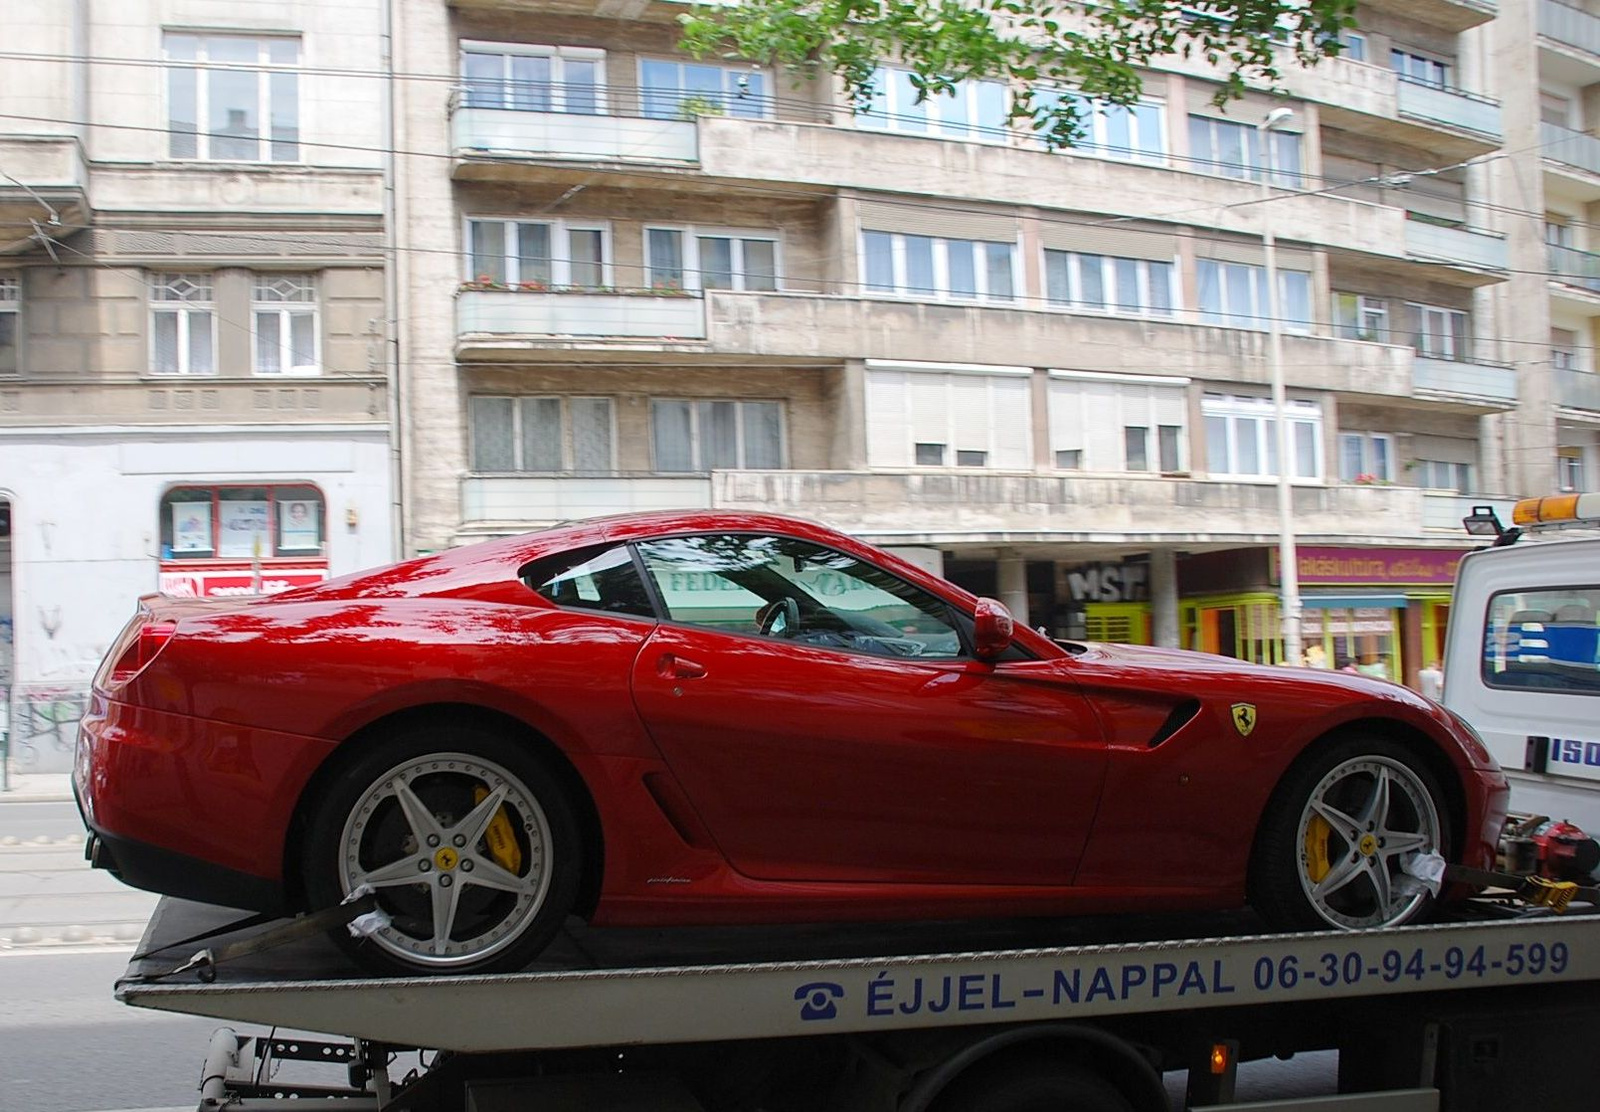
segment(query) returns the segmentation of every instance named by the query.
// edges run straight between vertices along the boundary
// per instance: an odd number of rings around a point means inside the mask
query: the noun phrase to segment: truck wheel
[[[310,817],[303,857],[307,893],[313,908],[336,904],[362,885],[375,890],[384,921],[358,940],[343,927],[333,933],[336,941],[365,965],[385,973],[479,973],[522,969],[547,945],[574,904],[581,866],[577,824],[559,782],[519,746],[477,727],[430,725],[412,728],[366,749],[338,774]]]
[[[1425,886],[1404,872],[1401,860],[1411,853],[1446,853],[1449,841],[1443,793],[1431,772],[1407,748],[1383,738],[1350,736],[1325,747],[1293,766],[1279,787],[1262,820],[1252,876],[1252,903],[1275,929],[1360,929],[1393,926],[1416,920],[1426,913],[1433,901]]]
[[[982,1069],[965,1074],[940,1096],[933,1107],[933,1112],[1134,1112],[1132,1105],[1116,1087],[1099,1075],[1077,1066],[1043,1060],[1019,1063],[1014,1070]]]

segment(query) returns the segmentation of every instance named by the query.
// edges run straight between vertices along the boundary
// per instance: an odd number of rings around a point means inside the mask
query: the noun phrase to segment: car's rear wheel
[[[342,928],[333,937],[365,964],[382,972],[491,972],[524,968],[549,942],[574,904],[580,871],[578,827],[559,781],[521,747],[500,736],[475,727],[434,725],[412,728],[366,748],[336,776],[311,817],[303,854],[308,899],[316,907],[332,905],[365,886],[375,892],[380,915],[358,939]]]
[[[1433,901],[1427,888],[1403,868],[1409,854],[1446,852],[1450,840],[1444,796],[1433,773],[1408,749],[1387,739],[1351,736],[1328,745],[1294,767],[1280,786],[1262,821],[1252,885],[1252,902],[1272,927],[1283,929],[1361,929],[1398,925],[1422,918]]]

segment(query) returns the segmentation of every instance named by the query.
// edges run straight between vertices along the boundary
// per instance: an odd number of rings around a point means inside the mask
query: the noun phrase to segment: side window
[[[1489,687],[1526,689],[1600,695],[1600,585],[1497,593],[1490,598],[1482,668],[1484,683]]]
[[[795,539],[763,535],[678,537],[639,543],[638,550],[663,599],[670,620],[687,625],[790,640],[800,644],[886,657],[958,658],[965,652],[954,614],[944,602],[877,567],[840,552]]]
[[[522,570],[521,578],[536,593],[562,607],[609,612],[653,619],[656,615],[647,591],[625,546],[565,553],[532,563]]]

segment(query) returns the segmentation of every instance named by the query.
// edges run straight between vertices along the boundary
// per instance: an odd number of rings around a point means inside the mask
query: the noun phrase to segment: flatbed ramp
[[[117,988],[118,999],[135,1006],[344,1036],[385,1044],[476,1053],[664,1043],[709,1042],[994,1024],[1086,1020],[1202,1009],[1230,1009],[1488,988],[1600,981],[1600,920],[1589,914],[1531,919],[1471,921],[1374,931],[1164,938],[1180,921],[1116,921],[1129,940],[1054,946],[993,947],[1008,937],[1002,928],[979,928],[979,946],[960,927],[818,932],[599,932],[561,944],[551,965],[516,974],[405,979],[358,977],[322,939],[217,969],[215,982],[202,984],[191,972],[151,980],[151,974],[178,964],[198,945],[179,947],[132,964]],[[140,950],[149,950],[227,919],[229,913],[163,899]],[[828,956],[728,961],[666,961],[665,954],[733,954],[755,950],[796,955],[823,950]],[[848,957],[842,938],[893,948]],[[919,950],[938,940],[958,945]],[[1022,936],[1050,929],[1034,924]]]

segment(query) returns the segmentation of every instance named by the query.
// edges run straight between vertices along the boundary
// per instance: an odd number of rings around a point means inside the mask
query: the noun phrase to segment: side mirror
[[[994,599],[980,598],[975,609],[974,653],[979,660],[990,661],[997,657],[1009,647],[1013,639],[1014,625],[1012,617],[1004,605]]]

